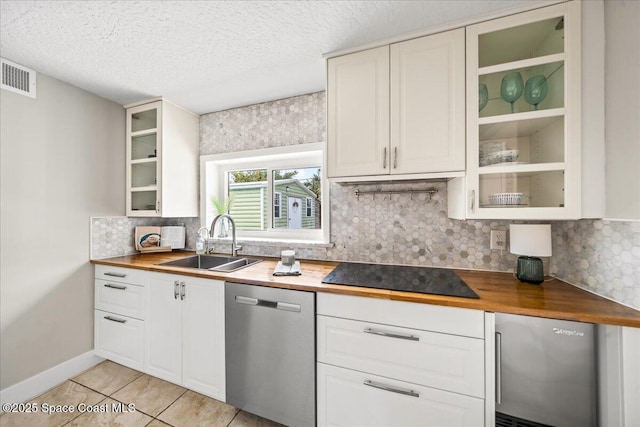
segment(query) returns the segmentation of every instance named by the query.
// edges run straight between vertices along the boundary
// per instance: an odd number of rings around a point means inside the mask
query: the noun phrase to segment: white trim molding
[[[0,398],[1,404],[10,403],[20,403],[25,402],[38,396],[57,386],[67,380],[83,372],[105,360],[105,359],[95,355],[94,349],[55,366],[7,388],[0,391]]]

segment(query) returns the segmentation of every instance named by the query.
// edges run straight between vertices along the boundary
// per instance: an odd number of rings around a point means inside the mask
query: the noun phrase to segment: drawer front
[[[476,427],[484,425],[484,400],[403,382],[319,363],[317,367],[318,377],[317,393],[318,405],[318,426],[336,426],[398,427],[423,425],[445,427],[463,426]]]
[[[353,296],[317,293],[317,314],[378,323],[464,336],[479,338],[484,338],[484,312],[480,310],[467,309],[426,304]]]
[[[358,370],[413,383],[481,398],[484,398],[484,340],[392,326],[323,316],[317,316],[317,361],[329,364]]]
[[[145,282],[145,272],[146,271],[126,268],[101,265],[95,265],[95,278],[112,281],[114,282],[134,284],[144,286]]]
[[[137,370],[143,370],[144,326],[144,322],[140,320],[103,311],[95,310],[95,350],[97,355]]]
[[[117,314],[144,320],[146,295],[144,286],[135,285],[127,283],[122,283],[109,280],[95,279],[95,308],[101,310],[108,311]]]

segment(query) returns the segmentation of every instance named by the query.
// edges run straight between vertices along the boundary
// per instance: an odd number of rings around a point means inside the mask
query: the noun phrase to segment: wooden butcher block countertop
[[[193,255],[193,252],[179,251],[162,253],[140,254],[103,259],[91,260],[95,264],[106,265],[214,279],[257,285],[310,291],[342,294],[474,309],[492,312],[508,313],[613,325],[640,327],[640,311],[625,306],[595,295],[557,279],[546,282],[540,286],[521,283],[509,273],[463,270],[455,270],[459,277],[478,295],[479,299],[462,298],[359,287],[328,284],[322,283],[322,279],[334,269],[339,262],[301,260],[302,276],[283,276],[277,277],[272,275],[278,260],[266,258],[261,262],[231,273],[219,273],[178,267],[157,265],[160,263]]]

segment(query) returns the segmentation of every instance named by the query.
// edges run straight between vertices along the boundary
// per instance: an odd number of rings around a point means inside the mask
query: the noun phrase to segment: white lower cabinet
[[[149,374],[186,387],[219,400],[225,401],[224,303],[224,281],[163,274],[152,274],[149,279],[145,342],[145,356],[144,371]]]
[[[184,302],[182,321],[182,385],[188,388],[216,398],[222,401],[226,400],[225,385],[225,341],[224,282],[208,280],[190,280],[186,284],[186,296]]]
[[[318,293],[317,299],[317,380],[318,426],[485,426],[486,367],[484,315],[482,311],[359,297]]]
[[[409,426],[471,426],[476,427],[484,424],[484,400],[405,382],[399,381],[354,370],[318,363],[317,371],[318,381],[318,426],[354,426],[383,427],[394,426],[398,427]]]
[[[145,293],[144,277],[138,271],[116,267],[98,265],[95,270],[94,289],[95,293],[94,312],[94,346],[96,355],[103,357],[136,370],[143,370],[144,331]]]
[[[99,310],[94,310],[95,338],[95,347],[97,355],[137,370],[143,370],[143,346],[144,322],[140,320],[112,313]]]
[[[317,361],[337,366],[369,372],[374,372],[386,377],[439,388],[480,398],[484,398],[484,340],[432,332],[324,316],[317,316]]]

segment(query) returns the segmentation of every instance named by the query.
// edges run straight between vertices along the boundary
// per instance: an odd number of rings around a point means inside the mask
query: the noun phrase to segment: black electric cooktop
[[[401,291],[469,298],[480,298],[453,270],[436,268],[352,263],[341,263],[322,280],[323,283],[356,286],[389,290]]]

